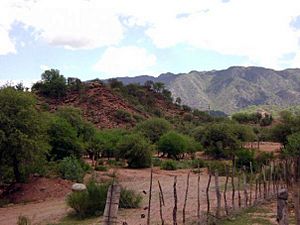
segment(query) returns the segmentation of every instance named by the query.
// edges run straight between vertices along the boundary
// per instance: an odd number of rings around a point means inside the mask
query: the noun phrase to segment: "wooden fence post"
[[[147,225],[150,225],[150,221],[151,215],[150,216],[151,212],[151,203],[152,193],[152,189],[153,173],[153,168],[151,165],[150,180],[149,195],[148,210],[147,221]]]
[[[185,214],[187,201],[188,195],[189,186],[190,172],[189,172],[187,176],[186,190],[185,195],[183,210],[183,225],[185,224]]]
[[[219,181],[218,170],[215,170],[215,186],[217,201],[217,207],[216,214],[216,218],[219,219],[221,215],[221,194],[219,185]]]
[[[232,188],[232,208],[234,212],[235,209],[235,185],[234,181],[235,171],[234,159],[233,161],[231,178]]]
[[[288,193],[287,189],[281,189],[278,194],[277,199],[277,221],[279,224],[280,225],[288,225]]]
[[[159,192],[159,199],[160,213],[161,224],[164,225],[163,213],[162,209],[163,203],[161,192]]]
[[[210,210],[210,204],[209,191],[211,180],[211,172],[209,171],[208,170],[209,174],[208,182],[206,190],[207,206],[207,223],[209,222]]]
[[[198,163],[198,172],[197,187],[197,213],[198,225],[200,225],[201,217],[200,212],[201,214],[201,208],[200,210],[201,205],[199,204],[201,204],[200,195],[200,178],[201,180],[200,176],[201,178],[200,173],[200,168]]]
[[[243,183],[244,195],[245,207],[249,206],[248,205],[248,199],[247,184],[247,179],[245,171],[246,168],[244,166],[243,171]]]
[[[229,213],[227,201],[227,190],[229,175],[228,167],[229,166],[225,165],[226,178],[224,190],[223,196],[224,194],[224,206],[226,215],[229,215]]]
[[[237,174],[238,178],[238,182],[237,180],[238,184],[237,182],[238,196],[238,207],[241,208],[241,196],[240,189],[241,191],[240,182],[240,174]]]
[[[177,176],[175,176],[174,179],[173,189],[174,195],[174,201],[173,216],[173,225],[177,225],[177,201],[178,203],[177,195],[177,191],[176,187],[177,183]]]
[[[104,216],[103,225],[110,225],[117,224],[117,215],[118,211],[119,203],[121,188],[120,186],[116,184],[111,184],[113,185],[110,185],[108,190],[107,195],[106,203],[103,218]]]

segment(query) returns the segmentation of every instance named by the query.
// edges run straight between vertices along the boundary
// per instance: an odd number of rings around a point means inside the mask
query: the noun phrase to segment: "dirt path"
[[[57,221],[66,215],[68,211],[64,198],[55,199],[37,203],[20,204],[11,206],[4,208],[0,208],[0,225],[13,225],[17,224],[18,217],[21,215],[26,216],[31,220],[32,224],[41,224],[39,223],[45,224],[55,222]]]

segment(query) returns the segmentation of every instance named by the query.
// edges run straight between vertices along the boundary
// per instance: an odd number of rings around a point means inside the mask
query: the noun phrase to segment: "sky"
[[[300,68],[300,0],[294,0],[0,0],[0,84],[22,81],[27,86],[39,79],[44,70],[52,68],[57,69],[67,77],[77,77],[83,80],[98,78],[103,79],[120,76],[152,75],[157,76],[162,73],[168,72],[179,73],[194,70],[202,71],[226,69],[231,66],[262,66],[275,69]]]

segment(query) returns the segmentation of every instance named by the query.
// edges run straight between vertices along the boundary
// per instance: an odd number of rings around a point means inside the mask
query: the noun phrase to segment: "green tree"
[[[52,69],[50,70],[46,70],[41,76],[42,80],[36,83],[32,86],[32,90],[35,90],[47,97],[56,98],[60,98],[66,95],[67,87],[66,82],[66,78],[62,75],[60,74],[59,70]]]
[[[48,149],[45,132],[45,127],[43,121],[42,114],[36,110],[36,100],[32,94],[28,92],[19,91],[11,87],[0,88],[0,165],[6,165],[13,169],[14,178],[18,182],[22,181],[22,168],[33,164],[45,158],[45,154]]]
[[[141,133],[153,143],[155,143],[159,140],[162,135],[166,133],[171,129],[171,125],[167,120],[160,118],[152,118],[137,124],[137,125],[135,129],[139,132]]]
[[[292,134],[287,137],[287,143],[284,149],[283,150],[284,155],[289,156],[295,157],[299,157],[300,155],[300,132],[299,132]]]
[[[117,146],[117,149],[119,153],[119,157],[127,160],[128,166],[131,168],[143,168],[150,167],[151,165],[152,153],[152,149],[151,145],[144,137],[139,134],[131,134],[123,137],[119,142]]]
[[[172,131],[170,131],[162,136],[159,141],[158,144],[158,150],[164,154],[165,155],[166,154],[169,156],[167,157],[172,157],[176,159],[177,161],[180,157],[180,155],[183,155],[186,151],[188,147],[188,143],[184,136],[176,132]]]

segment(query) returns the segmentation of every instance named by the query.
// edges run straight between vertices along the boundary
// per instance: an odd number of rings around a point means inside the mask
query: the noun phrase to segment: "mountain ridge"
[[[134,77],[116,77],[125,84],[134,83],[138,83],[142,84],[149,80],[156,82],[162,82],[172,93],[174,98],[179,97],[182,99],[182,103],[201,110],[207,110],[209,107],[214,110],[219,110],[224,112],[230,114],[252,105],[277,105],[283,107],[287,107],[300,104],[300,68],[290,68],[282,70],[276,70],[268,68],[252,66],[247,67],[239,66],[233,66],[223,70],[201,71],[193,70],[187,73],[181,73],[177,74],[169,73],[164,73],[156,77],[146,75]]]

